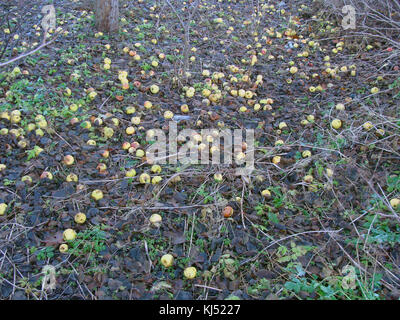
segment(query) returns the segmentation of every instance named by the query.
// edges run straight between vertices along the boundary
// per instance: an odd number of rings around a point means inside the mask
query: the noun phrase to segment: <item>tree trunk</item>
[[[96,23],[96,27],[99,31],[104,32],[113,32],[118,31],[119,25],[119,7],[118,0],[95,0],[94,4],[95,4]]]

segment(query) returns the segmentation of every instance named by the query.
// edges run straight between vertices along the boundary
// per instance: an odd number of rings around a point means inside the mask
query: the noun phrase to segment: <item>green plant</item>
[[[387,191],[391,193],[392,192],[400,192],[400,171],[395,171],[393,175],[390,175],[387,179]]]
[[[50,247],[45,247],[42,249],[38,251],[36,251],[36,256],[38,260],[44,260],[49,259],[53,257],[54,257],[54,247],[48,246]]]
[[[105,245],[106,235],[104,231],[103,231],[99,225],[94,227],[78,233],[76,239],[70,242],[70,246],[69,253],[73,255],[78,256],[93,252],[98,253],[105,249]]]

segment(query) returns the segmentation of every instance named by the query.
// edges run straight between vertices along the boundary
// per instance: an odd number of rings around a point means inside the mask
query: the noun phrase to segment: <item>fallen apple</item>
[[[276,166],[279,162],[280,164],[281,158],[280,156],[274,156],[272,159],[272,163],[276,164]]]
[[[141,118],[139,117],[132,117],[131,119],[131,123],[135,125],[139,125],[141,121]]]
[[[331,125],[334,129],[338,129],[341,128],[342,124],[342,121],[338,119],[334,119],[331,123]]]
[[[284,122],[280,122],[278,126],[280,130],[285,129],[283,128],[287,128],[287,124]]]
[[[334,173],[334,171],[332,169],[328,168],[326,169],[326,173],[328,177],[332,177]]]
[[[189,111],[189,108],[187,104],[182,104],[180,110],[181,108],[181,112],[186,113],[190,112]]]
[[[73,156],[71,155],[66,155],[63,160],[63,163],[68,166],[72,165],[74,162],[75,161]]]
[[[154,176],[151,181],[153,185],[160,183],[162,181],[162,177],[160,176]]]
[[[95,201],[99,201],[99,200],[103,199],[103,192],[101,190],[97,189],[96,188],[93,192],[92,190],[91,196]]]
[[[78,182],[78,176],[76,174],[72,173],[70,174],[66,177],[66,181],[69,182]]]
[[[373,128],[373,124],[370,122],[368,121],[363,124],[363,128],[368,131],[372,129]]]
[[[65,253],[67,252],[69,248],[67,244],[63,243],[65,244],[61,244],[59,247],[60,254],[61,253]]]
[[[233,215],[233,211],[234,212],[232,207],[231,206],[227,206],[223,209],[223,213],[222,211],[224,217],[227,218],[231,217]]]
[[[148,101],[145,101],[144,103],[144,107],[147,109],[151,109],[152,107],[152,102]]]
[[[173,112],[169,111],[165,111],[164,114],[164,118],[167,119],[172,119],[174,115]]]
[[[128,142],[124,142],[122,145],[122,149],[124,150],[128,150],[131,146],[132,145]]]
[[[194,279],[196,277],[197,271],[195,267],[187,267],[184,271],[184,276],[188,279]]]
[[[86,129],[90,129],[92,126],[90,122],[88,121],[84,121],[81,123],[81,127]]]
[[[161,226],[162,221],[162,217],[158,214],[152,214],[150,218],[149,219],[150,223],[154,226],[158,228],[159,227]]]
[[[51,172],[45,171],[41,174],[40,179],[46,179],[46,178],[50,180],[54,179],[53,178],[53,176]]]
[[[377,136],[381,138],[385,135],[385,130],[380,128],[375,131],[376,136]]]
[[[111,138],[114,134],[114,130],[113,129],[109,127],[105,127],[103,130],[103,134],[106,139],[107,139]]]
[[[195,93],[195,89],[192,87],[191,87],[186,91],[186,95],[188,98],[192,98],[193,97]]]
[[[97,144],[95,140],[89,139],[86,143],[91,146],[96,146]]]
[[[377,94],[379,92],[379,88],[375,87],[373,87],[373,89],[372,87],[370,91],[371,93],[372,94]]]
[[[140,158],[144,157],[145,153],[142,149],[137,149],[136,153],[136,157]]]
[[[151,172],[157,174],[161,173],[162,169],[160,165],[156,165],[156,164],[151,167]]]
[[[338,103],[335,108],[337,108],[335,109],[341,111],[345,110],[345,108],[344,104],[340,103]]]
[[[5,214],[5,213],[7,209],[8,205],[4,203],[0,203],[0,216]]]
[[[162,256],[160,260],[162,265],[167,268],[172,266],[174,263],[174,259],[172,255],[170,254],[166,254]]]
[[[262,190],[261,195],[266,198],[270,198],[271,196],[271,192],[269,190],[265,189],[266,190]]]
[[[71,241],[75,240],[76,236],[77,236],[76,232],[72,229],[66,229],[63,233],[63,239],[66,241]]]
[[[21,180],[23,182],[29,185],[30,184],[32,183],[32,178],[28,175],[26,175],[22,177]]]
[[[150,183],[150,176],[146,173],[142,173],[139,177],[139,182],[142,184],[146,184]]]
[[[304,175],[303,181],[307,183],[312,183],[314,178],[313,177],[312,175],[306,175],[305,177]]]
[[[77,213],[74,218],[74,221],[79,224],[83,224],[86,220],[86,215],[83,213]]]
[[[103,163],[99,163],[96,168],[100,173],[105,173],[107,169],[107,165]]]
[[[136,112],[136,108],[132,106],[130,106],[126,108],[125,113],[129,115],[130,114],[132,114]]]
[[[78,105],[76,104],[71,104],[69,107],[70,111],[74,112],[78,110]]]
[[[129,169],[131,170],[126,171],[125,176],[129,178],[132,177],[136,176],[136,170],[132,168],[133,169]]]
[[[305,158],[310,157],[312,155],[311,152],[312,151],[306,150],[302,152],[302,157]]]
[[[400,199],[396,198],[394,198],[390,200],[390,204],[395,210],[400,204]]]
[[[150,89],[151,93],[155,94],[159,92],[159,87],[156,85],[154,84],[150,86]]]
[[[135,128],[131,126],[130,126],[128,127],[127,127],[125,131],[127,133],[125,134],[131,135],[135,133]]]

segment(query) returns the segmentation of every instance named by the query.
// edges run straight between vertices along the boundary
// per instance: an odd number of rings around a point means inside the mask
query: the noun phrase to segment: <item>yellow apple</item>
[[[76,174],[72,173],[70,174],[66,177],[66,181],[69,182],[77,182],[78,180],[78,176]]]
[[[113,129],[109,127],[105,127],[103,131],[103,134],[106,139],[110,138],[114,135],[114,131]]]
[[[162,256],[160,261],[163,266],[167,268],[172,266],[174,263],[174,259],[172,255],[170,254],[166,254]]]
[[[312,183],[314,178],[313,177],[312,175],[306,175],[305,177],[304,175],[303,181],[305,181],[307,183]]]
[[[138,149],[136,152],[136,157],[140,158],[144,157],[145,153],[142,149]]]
[[[89,139],[86,143],[89,145],[94,146],[98,145],[97,144],[95,140]]]
[[[192,98],[193,97],[195,93],[195,89],[192,87],[191,87],[186,91],[186,95],[188,98]]]
[[[151,109],[152,107],[152,103],[149,101],[145,101],[144,103],[144,107],[147,109]]]
[[[380,128],[376,130],[375,133],[378,137],[383,137],[385,134],[385,130]]]
[[[141,118],[139,117],[132,117],[131,119],[131,123],[135,125],[139,125],[141,121]]]
[[[48,178],[46,179],[52,180],[53,178],[53,176],[51,172],[45,171],[41,174],[40,178],[43,179]]]
[[[86,215],[83,213],[77,213],[74,218],[75,222],[79,224],[83,224],[86,220]]]
[[[150,183],[150,176],[146,173],[142,173],[139,178],[139,182],[142,184],[146,184]]]
[[[76,232],[72,229],[66,229],[63,233],[63,239],[66,241],[70,241],[75,240],[76,236],[77,236]]]
[[[75,161],[73,156],[71,155],[66,155],[63,160],[63,163],[68,166],[72,165],[74,162]]]
[[[223,181],[223,177],[222,174],[218,173],[217,173],[215,174],[214,175],[214,180],[217,182],[221,182]]]
[[[0,216],[5,214],[5,213],[7,209],[8,205],[4,203],[0,203]]]
[[[155,176],[151,179],[153,180],[151,181],[153,185],[160,183],[162,181],[162,177],[160,176]]]
[[[159,87],[157,85],[153,84],[152,86],[151,84],[150,91],[154,94],[155,94],[159,92]]]
[[[127,115],[135,113],[136,109],[134,108],[136,107],[130,106],[128,107],[127,107],[125,111]]]
[[[281,159],[281,157],[279,156],[274,156],[272,160],[273,163],[276,164],[280,163]]]
[[[340,103],[339,102],[336,106],[336,110],[342,111],[346,109],[345,108],[344,104]]]
[[[370,94],[377,94],[379,92],[379,88],[375,87],[373,87],[370,92],[372,93]]]
[[[125,176],[130,178],[131,177],[137,176],[136,175],[136,170],[132,168],[133,169],[131,169],[127,171],[126,170]]]
[[[334,119],[331,123],[331,124],[334,129],[338,129],[341,128],[342,124],[341,120],[337,119]]]
[[[187,104],[182,104],[180,110],[181,108],[181,112],[186,113],[190,112],[189,111],[189,108]]]
[[[280,122],[278,127],[279,127],[280,130],[282,130],[282,129],[287,127],[287,124],[284,122]]]
[[[102,199],[103,199],[103,192],[101,190],[97,189],[96,189],[91,193],[91,197],[95,200],[98,201]]]
[[[126,131],[126,134],[131,135],[135,133],[135,128],[131,126],[130,126],[128,127],[127,127],[125,131]]]
[[[195,267],[189,267],[184,270],[184,276],[188,279],[194,279],[196,277],[197,271]]]
[[[262,191],[261,194],[263,197],[270,198],[271,196],[271,192],[268,190],[266,189]]]
[[[373,128],[373,124],[370,122],[368,121],[363,124],[363,128],[368,131],[372,129]]]
[[[400,199],[396,198],[394,198],[390,200],[390,204],[395,210],[400,204]]]
[[[172,119],[174,115],[171,111],[165,111],[164,114],[164,118],[167,119]]]
[[[149,220],[152,225],[156,227],[160,227],[161,226],[162,218],[159,214],[152,214]]]
[[[59,251],[62,253],[66,253],[68,250],[69,249],[67,244],[63,243],[65,244],[61,244],[59,247]]]
[[[302,156],[303,158],[310,157],[311,156],[311,152],[308,150],[306,150],[302,152]]]
[[[157,174],[161,173],[162,169],[160,165],[156,165],[156,164],[151,167],[151,172]]]
[[[32,178],[28,175],[26,175],[22,177],[21,180],[23,182],[27,184],[31,184],[32,182]]]

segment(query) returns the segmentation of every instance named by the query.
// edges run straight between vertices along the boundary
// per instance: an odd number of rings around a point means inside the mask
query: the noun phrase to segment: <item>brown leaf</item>
[[[42,241],[45,242],[45,246],[57,246],[62,243],[63,243],[63,236],[62,232],[58,232],[54,235],[52,235]]]

